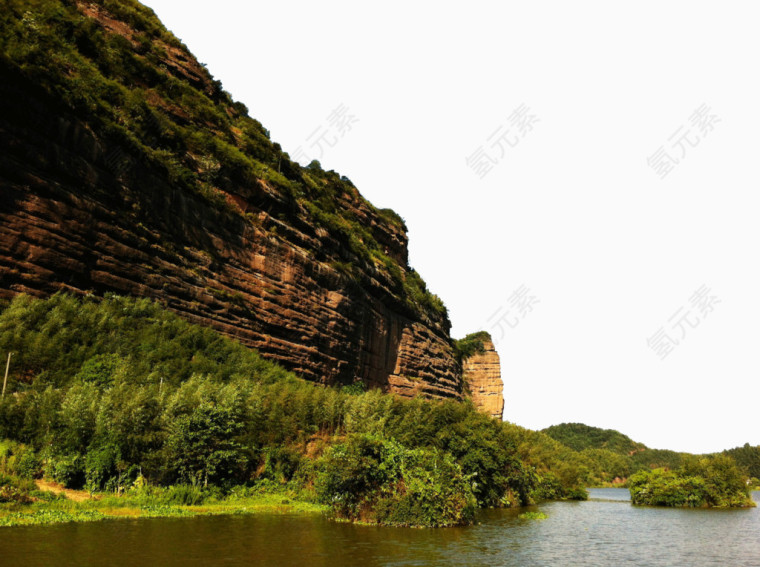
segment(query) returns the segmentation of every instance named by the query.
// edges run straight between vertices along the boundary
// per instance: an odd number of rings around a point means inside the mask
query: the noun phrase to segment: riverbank
[[[274,514],[322,514],[328,511],[327,506],[294,498],[290,494],[263,494],[233,495],[223,498],[207,500],[200,504],[187,505],[167,504],[158,502],[148,503],[139,497],[96,494],[91,498],[77,500],[61,497],[48,501],[38,501],[27,504],[0,504],[0,527],[31,525],[43,525],[74,522],[90,522],[111,519],[159,518],[225,515]]]

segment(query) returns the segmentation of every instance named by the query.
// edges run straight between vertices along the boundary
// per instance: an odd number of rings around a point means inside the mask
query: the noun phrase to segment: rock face
[[[499,420],[503,418],[504,401],[503,394],[503,385],[500,368],[500,359],[490,338],[483,340],[484,352],[475,354],[463,361],[463,372],[465,381],[468,385],[472,401],[479,410]]]
[[[24,293],[42,297],[59,291],[102,294],[109,292],[154,298],[191,321],[212,327],[252,347],[309,380],[327,384],[360,382],[405,396],[462,398],[463,384],[450,344],[448,319],[413,312],[397,284],[369,261],[357,264],[344,235],[315,226],[302,203],[295,201],[262,177],[247,184],[220,175],[215,190],[227,202],[213,207],[204,197],[179,186],[166,171],[106,133],[16,69],[0,61],[0,259],[0,298]],[[408,274],[406,232],[362,199],[358,193],[345,192],[335,197],[334,206],[351,212],[397,266],[396,273]],[[207,78],[195,59],[174,57],[167,47],[170,59],[163,66],[176,76],[211,92]],[[110,33],[119,27],[101,14],[103,28]],[[131,40],[129,29],[122,25],[124,37]],[[119,157],[119,168],[113,168],[113,156]]]
[[[445,326],[416,321],[401,313],[390,294],[377,282],[376,287],[358,287],[318,253],[330,236],[307,233],[243,199],[243,205],[256,222],[210,208],[202,200],[174,188],[148,166],[134,168],[134,178],[121,181],[110,175],[102,161],[109,149],[87,126],[64,114],[51,113],[48,102],[29,98],[29,92],[12,92],[11,83],[3,79],[2,96],[5,107],[0,128],[7,149],[0,156],[0,297],[23,293],[42,296],[60,291],[128,294],[155,298],[194,322],[209,325],[256,349],[306,378],[327,384],[363,381],[368,385],[408,395],[419,393],[434,397],[460,397],[462,389]],[[395,237],[399,255],[406,255],[405,234],[388,234],[389,240]],[[263,182],[257,190],[265,196],[267,189]]]

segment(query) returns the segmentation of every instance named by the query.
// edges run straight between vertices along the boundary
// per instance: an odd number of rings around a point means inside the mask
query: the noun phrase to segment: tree
[[[218,407],[209,401],[204,401],[189,414],[179,416],[170,426],[170,432],[165,447],[167,469],[174,471],[179,480],[196,485],[203,483],[204,486],[222,480],[228,481],[239,478],[247,461],[241,445],[235,441],[235,436],[241,432],[243,424],[230,408]]]

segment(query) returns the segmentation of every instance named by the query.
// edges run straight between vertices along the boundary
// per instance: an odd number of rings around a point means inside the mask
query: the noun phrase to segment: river
[[[549,517],[543,520],[520,519],[518,515],[526,510],[493,510],[481,512],[478,525],[462,528],[421,530],[372,527],[330,522],[319,516],[287,515],[225,516],[178,519],[119,520],[37,527],[0,528],[0,565],[19,567],[120,567],[153,566],[168,567],[265,566],[351,567],[398,566],[624,566],[684,566],[757,567],[760,563],[760,508],[737,510],[690,510],[631,507],[626,489],[592,489],[590,501],[546,503],[537,508]]]

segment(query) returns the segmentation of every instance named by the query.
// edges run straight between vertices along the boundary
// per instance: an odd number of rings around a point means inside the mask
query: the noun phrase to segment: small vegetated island
[[[661,468],[648,471],[640,471],[630,478],[628,484],[633,504],[640,505],[696,508],[723,507],[752,507],[757,506],[751,497],[747,474],[739,469],[735,460],[728,455],[716,455],[701,458],[693,457],[686,459],[682,466],[675,470]]]

